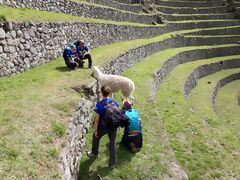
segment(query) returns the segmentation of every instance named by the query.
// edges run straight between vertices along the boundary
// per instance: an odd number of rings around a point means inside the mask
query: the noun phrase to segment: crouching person
[[[83,40],[80,40],[75,43],[75,44],[77,48],[78,55],[81,61],[81,64],[78,65],[81,67],[83,67],[84,63],[84,59],[88,59],[88,68],[91,68],[92,64],[92,58],[90,54],[90,51],[88,49],[85,45],[85,44]]]
[[[71,69],[75,69],[76,65],[77,67],[77,61],[79,64],[79,59],[78,54],[76,48],[77,47],[73,44],[69,44],[64,50],[63,55],[64,60],[66,65],[67,65],[67,67]]]
[[[109,146],[110,154],[109,163],[109,167],[114,168],[116,164],[117,159],[116,144],[117,128],[111,128],[107,127],[105,120],[105,113],[107,109],[106,104],[113,103],[113,106],[116,106],[118,109],[118,103],[114,101],[109,96],[111,92],[111,90],[109,86],[106,85],[102,86],[101,91],[103,98],[101,101],[97,102],[95,110],[96,114],[93,126],[95,130],[93,134],[92,145],[92,150],[88,152],[88,156],[94,158],[98,157],[99,149],[99,144],[100,140],[104,135],[108,134],[109,140],[110,141]]]
[[[129,119],[130,125],[124,129],[124,133],[122,137],[122,143],[133,153],[139,152],[142,147],[142,134],[141,119],[138,113],[138,111],[133,108],[132,109],[133,103],[128,100],[124,100],[123,103],[123,112]]]

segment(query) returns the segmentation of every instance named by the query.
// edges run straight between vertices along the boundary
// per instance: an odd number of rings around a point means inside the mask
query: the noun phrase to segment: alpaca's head
[[[102,74],[102,73],[98,67],[99,66],[93,66],[92,68],[93,72],[93,76],[98,79],[99,79],[99,78]]]

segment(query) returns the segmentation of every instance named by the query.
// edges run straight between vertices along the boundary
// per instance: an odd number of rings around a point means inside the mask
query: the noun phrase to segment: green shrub
[[[58,154],[58,150],[56,148],[52,148],[48,150],[49,157],[50,156],[54,158],[56,158]]]
[[[66,128],[64,124],[60,122],[54,122],[52,126],[53,131],[58,137],[62,137],[65,133],[66,132]]]
[[[7,20],[5,16],[6,15],[0,15],[0,21],[6,21]]]

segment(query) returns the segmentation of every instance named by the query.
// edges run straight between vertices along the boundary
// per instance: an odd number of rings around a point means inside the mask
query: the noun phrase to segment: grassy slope
[[[208,93],[197,95],[187,101],[182,96],[183,83],[188,75],[197,65],[206,63],[207,62],[215,62],[225,58],[215,58],[215,60],[208,60],[191,63],[185,65],[181,65],[174,70],[163,84],[161,85],[158,96],[159,103],[159,107],[167,129],[171,137],[171,146],[175,149],[178,160],[184,164],[187,167],[190,177],[194,179],[203,178],[218,178],[220,175],[229,177],[229,172],[222,170],[230,165],[226,162],[221,162],[221,155],[227,155],[227,152],[220,153],[217,146],[213,145],[220,143],[218,138],[211,134],[213,130],[207,126],[215,126],[217,119],[212,111],[210,102],[203,101],[203,97],[207,97],[204,99],[210,100]],[[206,92],[206,80],[205,82],[197,87],[202,87],[200,92]],[[201,101],[201,105],[197,104]],[[208,124],[204,122],[208,120]],[[217,143],[213,144],[214,140]]]
[[[0,131],[1,138],[0,155],[1,159],[0,164],[0,178],[11,179],[19,177],[26,178],[55,178],[59,176],[58,171],[57,156],[59,151],[59,147],[64,143],[65,125],[81,98],[80,96],[70,89],[71,86],[86,82],[92,81],[92,78],[86,79],[90,75],[90,71],[86,69],[79,69],[75,71],[67,71],[64,67],[62,58],[59,59],[46,65],[40,66],[30,71],[7,78],[0,78],[0,115],[0,122],[1,126]],[[137,76],[132,78],[136,81],[138,88],[137,97],[143,101],[139,100],[137,106],[142,111],[153,112],[150,116],[152,121],[146,123],[144,128],[147,134],[145,148],[142,153],[134,157],[126,155],[128,153],[120,153],[120,159],[123,165],[133,157],[134,161],[131,167],[122,167],[117,172],[113,171],[109,177],[124,177],[130,168],[133,172],[128,175],[135,178],[136,166],[139,172],[136,177],[142,177],[140,173],[146,171],[143,177],[148,177],[150,172],[152,177],[158,177],[160,173],[170,173],[162,160],[162,156],[161,152],[167,152],[169,147],[160,143],[156,137],[161,136],[161,130],[152,128],[155,125],[161,126],[161,122],[158,117],[158,110],[152,111],[152,105],[144,101],[146,96],[145,91],[140,90],[143,88],[150,94],[150,83],[151,75],[159,65],[159,61],[154,62],[149,64],[146,61],[143,67],[148,67],[148,71],[141,67],[141,62],[137,69],[130,69],[126,75],[132,77],[136,72]],[[190,32],[192,30],[170,33],[150,39],[144,39],[118,43],[100,47],[92,51],[95,64],[102,64],[103,62],[111,59],[131,48],[148,43],[162,40],[168,38],[177,33]],[[5,14],[8,19],[15,19],[20,16],[24,20],[38,20],[42,17],[41,21],[56,21],[60,18],[66,20],[57,13],[40,13],[27,9],[22,9],[14,10],[0,6],[1,13]],[[164,52],[163,58],[169,57],[176,51],[174,50]],[[99,166],[100,170],[108,177],[104,167]],[[139,167],[143,160],[149,167]],[[148,118],[148,114],[146,115],[142,114],[144,119]],[[148,156],[151,148],[153,156]],[[59,17],[55,20],[53,14]],[[72,19],[71,15],[65,19]],[[140,84],[147,85],[148,89]],[[31,14],[30,18],[28,19],[27,15]]]
[[[107,20],[90,18],[86,18],[77,16],[74,16],[62,13],[58,13],[43,11],[39,11],[31,9],[25,8],[18,8],[18,9],[0,5],[0,16],[4,16],[7,20],[21,21],[25,21],[44,22],[98,22],[112,24],[126,25],[145,26],[152,26],[150,25],[146,25],[138,23],[123,22],[119,22]]]
[[[221,145],[218,144],[224,143],[219,132],[213,134],[215,127],[225,129],[225,124],[218,123],[218,119],[211,109],[210,98],[210,92],[205,90],[208,85],[206,80],[200,84],[200,80],[197,87],[201,87],[201,91],[197,91],[198,93],[187,101],[182,97],[181,92],[183,87],[183,83],[190,72],[200,64],[206,63],[208,60],[201,61],[179,66],[172,72],[165,83],[161,87],[158,94],[159,104],[159,108],[162,109],[162,117],[164,120],[167,129],[171,137],[171,145],[176,151],[176,155],[179,161],[187,167],[190,178],[194,179],[205,178],[205,179],[222,177],[229,178],[231,177],[229,169],[233,171],[236,175],[239,171],[232,166],[229,168],[229,161],[222,161],[222,158],[228,156],[228,152],[222,150]],[[218,61],[225,58],[215,58],[215,61],[209,60],[211,62]],[[230,148],[229,144],[226,148]],[[197,88],[194,88],[195,93]],[[239,161],[235,162],[239,164]],[[170,111],[169,107],[171,106]]]
[[[129,155],[129,158],[127,155],[123,156],[126,152],[125,148],[119,147],[119,164],[117,169],[111,171],[106,167],[108,158],[105,154],[107,153],[107,137],[104,137],[101,143],[100,150],[100,156],[95,162],[91,162],[85,155],[81,161],[82,164],[80,168],[81,174],[80,179],[97,179],[100,177],[107,179],[117,179],[120,177],[123,179],[127,179],[131,178],[135,179],[154,178],[162,176],[165,174],[171,174],[171,171],[165,163],[168,157],[163,157],[169,149],[169,146],[164,144],[164,138],[160,135],[165,127],[164,127],[161,119],[163,119],[168,133],[169,133],[171,138],[170,145],[176,152],[177,159],[184,165],[191,178],[210,177],[218,177],[218,171],[210,174],[204,174],[207,170],[211,168],[215,170],[220,167],[220,160],[214,156],[216,149],[210,149],[204,145],[203,139],[192,138],[194,132],[202,130],[197,128],[198,116],[194,117],[189,112],[190,104],[185,101],[181,94],[182,87],[184,81],[191,72],[194,68],[201,64],[220,61],[226,59],[237,58],[237,56],[218,58],[214,58],[210,60],[204,60],[194,63],[188,63],[186,68],[173,72],[175,75],[169,77],[172,81],[165,82],[159,91],[157,105],[149,102],[149,99],[151,95],[151,83],[152,75],[164,61],[175,54],[184,50],[192,49],[197,47],[188,47],[186,48],[179,48],[167,50],[157,53],[147,58],[124,73],[127,76],[132,78],[136,84],[137,88],[135,96],[137,101],[136,106],[140,111],[144,124],[144,146],[141,152],[135,156]],[[189,140],[189,144],[183,144],[183,142],[179,142],[179,135]],[[91,132],[87,139],[87,150],[91,149]],[[193,154],[184,151],[187,149],[191,149]],[[121,133],[118,134],[118,143],[121,139]],[[139,158],[145,169],[141,166],[139,166]],[[196,129],[190,129],[196,125]],[[126,167],[125,163],[131,164]],[[223,163],[224,167],[229,165]],[[187,130],[183,135],[183,131]],[[158,142],[154,141],[158,138]],[[185,76],[182,75],[186,72]]]
[[[158,93],[158,101],[157,105],[159,110],[159,118],[164,120],[165,126],[170,137],[171,141],[171,147],[175,150],[177,158],[187,169],[187,171],[191,179],[197,179],[201,178],[205,179],[222,177],[229,178],[239,176],[239,171],[236,167],[240,160],[236,159],[235,163],[231,164],[232,158],[231,153],[229,156],[229,151],[223,151],[219,150],[219,144],[223,146],[227,149],[231,149],[233,144],[235,144],[234,149],[236,154],[240,144],[235,141],[232,143],[225,143],[228,139],[223,142],[222,136],[218,132],[213,134],[214,127],[221,128],[228,132],[225,124],[217,123],[217,117],[213,114],[211,109],[204,108],[204,114],[208,119],[207,120],[209,124],[206,124],[202,116],[203,112],[199,113],[199,109],[206,106],[206,101],[202,101],[203,95],[195,96],[188,101],[184,99],[181,92],[184,80],[188,76],[184,75],[191,72],[190,69],[194,67],[196,68],[196,64],[200,64],[204,63],[202,59],[200,62],[189,63],[186,65],[182,65],[176,68],[162,85]],[[205,92],[206,82],[198,86],[202,87],[201,92]],[[197,102],[202,102],[201,106],[195,105]],[[238,71],[240,69],[231,71],[231,73]],[[190,113],[192,108],[194,113]],[[238,127],[234,129],[237,131]],[[209,60],[205,60],[206,63]],[[231,138],[229,135],[227,138]],[[210,99],[206,97],[205,99]]]
[[[222,115],[227,115],[229,118],[234,117],[236,118],[238,114],[240,106],[238,104],[237,98],[238,98],[240,91],[239,86],[240,88],[240,82],[239,80],[237,81],[233,81],[232,83],[228,84],[220,89],[218,92],[216,104],[217,115],[220,117],[224,116]]]
[[[0,122],[1,126],[0,130],[1,138],[1,160],[0,169],[2,169],[1,176],[5,178],[7,174],[14,177],[21,175],[21,177],[34,177],[41,176],[42,172],[49,172],[49,175],[43,175],[49,177],[55,176],[58,168],[56,163],[57,159],[58,149],[64,142],[58,138],[64,135],[64,126],[80,100],[80,98],[70,87],[81,83],[93,81],[90,79],[85,79],[90,76],[90,71],[86,69],[79,69],[75,71],[68,71],[64,66],[62,58],[60,58],[55,61],[48,64],[37,67],[27,72],[13,76],[0,79],[0,115]],[[117,43],[100,47],[92,51],[95,64],[102,64],[103,62],[111,59],[131,48],[152,42],[159,41],[168,38],[178,32],[175,32],[148,39],[142,39]]]

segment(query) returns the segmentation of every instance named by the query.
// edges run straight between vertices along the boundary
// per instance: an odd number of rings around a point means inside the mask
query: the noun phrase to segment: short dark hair
[[[101,88],[101,92],[104,97],[110,96],[109,95],[111,92],[111,88],[107,85],[103,85]]]

